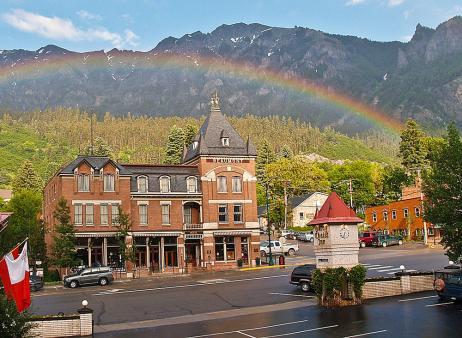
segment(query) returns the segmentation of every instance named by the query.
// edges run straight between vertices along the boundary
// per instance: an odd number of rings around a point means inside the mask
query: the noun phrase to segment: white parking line
[[[362,264],[363,266],[367,268],[374,267],[380,267],[384,265],[376,264]]]
[[[287,333],[275,335],[261,337],[264,338],[270,338],[286,336],[293,335],[301,333],[309,332],[314,331],[322,330],[331,328],[338,327],[338,325],[330,325],[332,326],[328,326],[316,328],[303,330]]]
[[[246,336],[250,338],[256,338],[256,337],[242,332],[240,331],[236,331],[236,333],[238,333],[242,335]]]
[[[401,299],[397,301],[399,302],[405,302],[419,300],[424,299],[435,298],[439,296],[436,295],[432,295],[434,296],[428,296],[415,298]]]
[[[392,266],[380,266],[378,267],[373,267],[371,268],[367,267],[367,270],[373,270],[384,269],[394,267]]]
[[[271,295],[275,295],[290,296],[297,297],[310,298],[314,298],[314,296],[299,295],[295,294],[282,293],[278,293],[274,292],[272,293],[268,293]]]
[[[398,267],[396,268],[392,268],[388,269],[378,270],[378,272],[384,272],[395,271],[402,270]]]
[[[447,302],[446,303],[442,303],[430,304],[424,306],[426,307],[432,307],[446,305],[454,304],[454,302]]]
[[[388,331],[386,330],[378,330],[380,331],[376,331],[360,334],[348,336],[342,337],[345,338],[350,338],[363,336],[375,334],[386,332]]]

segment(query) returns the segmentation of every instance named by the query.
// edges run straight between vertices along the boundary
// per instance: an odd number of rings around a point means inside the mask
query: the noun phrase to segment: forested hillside
[[[8,187],[19,165],[26,159],[30,159],[41,177],[46,180],[61,166],[78,154],[87,151],[90,138],[90,115],[76,109],[59,108],[51,110],[23,114],[19,117],[3,114],[0,124],[0,186]],[[398,138],[385,134],[375,133],[363,138],[351,138],[327,128],[322,130],[307,123],[283,117],[258,117],[249,115],[242,117],[229,117],[231,123],[243,137],[249,136],[258,148],[266,140],[275,152],[279,152],[283,147],[289,148],[295,155],[314,153],[333,159],[361,159],[383,163],[396,163],[397,144]],[[112,157],[124,163],[163,163],[165,156],[165,147],[171,126],[183,127],[190,125],[199,127],[204,118],[127,116],[119,117],[107,113],[99,118],[93,117],[93,138],[108,145]]]

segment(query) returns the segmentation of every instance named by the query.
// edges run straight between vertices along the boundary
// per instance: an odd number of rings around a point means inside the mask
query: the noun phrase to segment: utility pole
[[[94,152],[93,135],[93,114],[91,114],[90,119],[90,155],[93,156]]]
[[[349,186],[350,202],[350,208],[353,209],[353,198],[352,193],[353,195],[352,179],[350,177],[349,182]]]
[[[291,182],[287,180],[286,180],[282,183],[284,183],[284,228],[286,231],[287,227],[287,210],[288,206],[287,189],[287,185]]]
[[[428,243],[427,230],[427,224],[424,216],[424,212],[423,195],[421,183],[421,170],[419,169],[417,169],[418,181],[419,182],[417,182],[420,194],[421,214],[420,216],[422,217],[424,230],[424,245],[427,245]]]
[[[272,266],[274,262],[273,261],[271,243],[271,229],[270,218],[269,199],[268,183],[267,181],[265,186],[266,198],[266,209],[268,237],[269,253],[269,260],[268,264],[271,266]]]

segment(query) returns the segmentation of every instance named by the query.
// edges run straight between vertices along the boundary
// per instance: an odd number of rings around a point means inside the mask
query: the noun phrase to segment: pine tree
[[[450,259],[458,262],[462,256],[462,178],[462,144],[457,126],[453,123],[448,126],[448,133],[445,144],[435,153],[430,158],[430,165],[431,169],[424,175],[423,189],[426,199],[424,211],[425,211],[424,217],[433,224],[441,225],[443,231],[442,238],[442,242]]]
[[[425,162],[426,153],[424,141],[424,134],[415,120],[409,119],[406,123],[406,128],[402,131],[401,135],[401,139],[399,147],[399,155],[401,159],[402,164],[408,172],[412,172],[419,169],[423,169]]]
[[[175,125],[170,129],[170,130],[165,150],[166,156],[165,154],[164,164],[177,164],[181,163],[182,159],[183,151],[184,147],[185,137],[183,130]]]
[[[19,169],[14,179],[12,184],[13,192],[15,193],[19,192],[23,190],[37,191],[41,191],[43,186],[43,182],[34,169],[31,161],[27,160],[23,162],[23,163]]]
[[[266,166],[271,163],[275,162],[276,158],[275,154],[273,150],[266,139],[264,139],[258,150],[257,154],[256,169],[257,177],[260,182],[264,182],[265,180],[266,170]]]
[[[74,225],[71,222],[70,210],[66,200],[67,199],[61,198],[58,203],[53,215],[56,221],[54,240],[52,249],[53,253],[53,261],[55,265],[61,268],[65,268],[74,267],[77,263],[75,252],[75,247],[76,241]]]
[[[188,147],[193,141],[195,136],[197,135],[198,131],[197,127],[195,125],[188,123],[184,128],[184,142],[186,147]]]
[[[96,137],[93,143],[93,147],[91,144],[87,145],[87,146],[84,151],[84,154],[90,156],[111,156],[112,152],[112,149],[104,139],[100,137]]]
[[[294,155],[292,150],[289,145],[284,145],[281,149],[278,155],[279,155],[280,158],[284,158],[289,159],[293,158]]]

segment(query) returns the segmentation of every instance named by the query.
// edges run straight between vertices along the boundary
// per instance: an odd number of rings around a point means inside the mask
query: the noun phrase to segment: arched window
[[[160,192],[162,193],[166,193],[170,192],[170,178],[167,176],[162,176],[164,177],[160,177]]]
[[[148,178],[145,176],[139,176],[137,179],[138,192],[141,193],[147,193],[148,191]]]
[[[197,178],[195,177],[188,177],[187,180],[187,192],[190,193],[196,193],[197,191]]]

